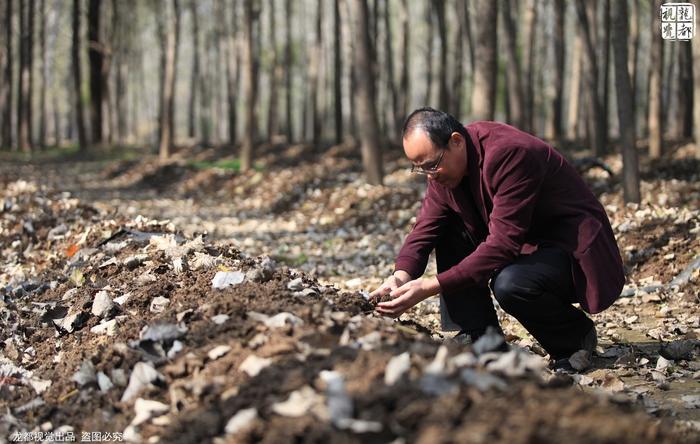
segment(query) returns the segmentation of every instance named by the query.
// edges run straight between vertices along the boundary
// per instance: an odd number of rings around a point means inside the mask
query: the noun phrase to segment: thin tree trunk
[[[651,40],[650,80],[648,101],[649,105],[648,125],[649,137],[649,156],[652,158],[659,158],[663,152],[662,147],[663,142],[662,109],[661,95],[663,75],[662,65],[663,57],[663,47],[661,33],[655,31],[660,29],[660,19],[659,14],[655,12],[660,10],[660,0],[654,0],[652,7]]]
[[[454,57],[454,63],[452,71],[452,80],[450,88],[452,92],[449,112],[460,120],[461,114],[461,109],[464,87],[463,89],[464,77],[464,47],[463,43],[465,34],[463,14],[461,8],[464,7],[463,2],[455,2],[455,19],[457,28],[453,34],[454,40],[452,44]]]
[[[637,152],[635,141],[634,123],[633,94],[630,82],[628,68],[628,53],[627,42],[628,28],[627,1],[615,1],[613,11],[614,23],[612,27],[614,54],[615,84],[617,96],[617,103],[622,150],[623,160],[623,177],[624,199],[626,203],[633,202],[637,203],[641,202]]]
[[[434,24],[432,12],[432,2],[425,2],[425,18],[427,21],[428,28],[426,42],[427,47],[426,62],[426,90],[424,102],[425,105],[431,105],[432,103],[433,64],[433,58]]]
[[[25,152],[31,152],[31,41],[32,31],[31,27],[33,11],[33,0],[20,0],[19,16],[20,54],[20,68],[18,84],[18,103],[17,136],[18,148]]]
[[[563,0],[554,0],[555,28],[555,34],[553,39],[554,51],[554,95],[551,102],[551,113],[548,126],[547,137],[553,140],[557,140],[561,139],[563,132],[562,124],[563,116],[564,75],[565,65],[565,27],[566,5]]]
[[[479,20],[477,24],[474,87],[472,97],[472,114],[476,120],[493,120],[495,109],[495,101],[497,77],[497,29],[498,3],[490,0],[477,0],[477,16]]]
[[[323,11],[323,0],[317,0],[317,5],[315,29],[315,41],[311,49],[309,67],[310,105],[312,142],[314,146],[318,146],[320,142],[321,128],[321,118],[318,105],[319,95],[319,77],[321,66],[322,28],[321,30]]]
[[[90,72],[91,123],[92,135],[92,142],[99,145],[105,141],[103,130],[103,112],[104,110],[102,106],[105,93],[106,82],[104,82],[102,77],[105,54],[104,42],[100,41],[100,30],[101,0],[88,0],[88,53]]]
[[[534,105],[535,101],[534,88],[535,56],[535,50],[537,38],[538,22],[538,0],[530,0],[527,5],[525,15],[526,30],[524,34],[526,41],[524,48],[524,58],[523,56],[525,71],[524,75],[525,83],[523,88],[524,94],[524,101],[525,109],[523,115],[524,129],[530,132],[534,132]]]
[[[683,139],[692,137],[693,111],[693,97],[690,93],[693,89],[693,78],[692,53],[691,42],[679,42],[679,66],[677,103],[678,111],[678,138]]]
[[[388,132],[393,136],[398,131],[396,123],[398,120],[398,102],[396,85],[395,81],[394,60],[394,54],[392,42],[392,35],[390,6],[390,2],[386,0],[385,5],[384,15],[383,13],[385,28],[385,54],[384,58],[386,61],[387,90],[389,95],[389,113],[390,117],[387,121]]]
[[[632,108],[636,111],[637,97],[637,81],[638,57],[640,42],[640,21],[639,0],[631,0],[632,9],[630,25],[630,46],[629,50],[630,54],[630,58],[628,64],[628,68],[631,80],[631,86],[633,97]],[[635,131],[637,124],[637,119],[635,116]]]
[[[408,4],[408,0],[400,0],[401,7],[399,15],[401,34],[401,63],[399,83],[399,90],[397,93],[397,105],[396,128],[400,129],[404,120],[408,113],[408,106],[410,94],[409,87],[410,39],[410,28]]]
[[[336,144],[341,144],[343,137],[343,112],[342,89],[342,80],[343,66],[342,62],[341,29],[340,0],[332,1],[333,5],[334,27],[334,47],[333,54],[334,60],[333,64],[334,68],[333,88],[334,94],[334,106],[335,140]]]
[[[228,117],[229,143],[233,147],[237,141],[237,105],[239,69],[237,45],[237,38],[236,38],[238,26],[236,3],[231,4],[231,25],[226,35],[227,46],[226,47],[226,73],[227,85]]]
[[[12,48],[13,34],[12,30],[13,0],[6,0],[5,7],[5,18],[4,22],[5,32],[5,58],[6,58],[3,82],[0,91],[0,110],[2,113],[2,128],[0,132],[0,146],[5,147],[12,147],[12,108],[13,104],[12,97],[13,75],[13,67],[14,61]]]
[[[588,92],[591,97],[589,102],[589,115],[593,120],[591,141],[595,155],[600,156],[604,155],[607,151],[605,144],[605,130],[603,110],[597,93],[598,89],[598,67],[595,49],[591,34],[592,34],[583,0],[577,0],[576,4],[577,14],[579,19],[585,51],[587,56],[586,65],[586,73],[585,77],[588,88]]]
[[[72,58],[73,81],[74,85],[76,126],[78,135],[78,141],[81,152],[87,152],[87,137],[85,125],[85,114],[82,97],[81,51],[82,51],[80,38],[81,36],[81,26],[80,22],[81,14],[81,7],[80,9],[81,0],[73,0],[73,15]]]
[[[292,143],[294,139],[293,125],[294,126],[292,110],[292,76],[293,72],[292,51],[292,31],[291,27],[292,9],[292,4],[291,0],[285,0],[285,62],[285,92],[286,96],[285,105],[286,111],[285,113],[287,142]]]
[[[521,65],[517,45],[517,30],[511,14],[512,5],[510,0],[503,0],[502,17],[505,30],[506,44],[506,55],[509,61],[510,67],[505,73],[507,82],[508,98],[507,102],[510,117],[509,121],[519,128],[525,128],[524,111],[525,113],[524,95]]]
[[[363,166],[368,183],[375,185],[381,184],[383,179],[383,170],[379,132],[377,125],[377,113],[374,100],[374,82],[372,75],[371,47],[368,23],[368,9],[366,0],[352,0],[353,10],[353,16],[355,23],[355,34],[357,38],[357,43],[354,54],[354,63],[356,67],[357,85],[357,118],[359,126],[362,150]]]
[[[255,140],[257,131],[256,112],[256,66],[254,50],[253,30],[258,11],[254,9],[253,0],[244,0],[244,22],[243,26],[244,32],[243,59],[243,64],[245,72],[244,80],[245,112],[245,128],[244,132],[240,159],[241,171],[247,171],[252,167],[253,155],[253,147]]]
[[[432,2],[434,8],[438,30],[438,34],[440,43],[440,49],[438,69],[438,105],[441,110],[449,110],[449,100],[447,84],[447,29],[445,17],[445,0],[437,0]]]
[[[174,26],[174,41],[172,65],[172,77],[169,84],[170,90],[168,100],[169,100],[168,109],[168,137],[171,147],[175,145],[175,87],[177,83],[177,70],[179,46],[180,42],[181,24],[181,13],[180,0],[173,0]]]
[[[192,23],[192,32],[193,58],[190,82],[190,90],[188,110],[188,138],[195,138],[196,134],[196,113],[197,93],[200,80],[200,65],[199,22],[197,10],[197,0],[190,0],[189,4]],[[234,8],[235,11],[235,3]]]
[[[571,140],[575,140],[579,138],[579,120],[582,64],[583,59],[581,31],[577,29],[576,33],[572,55],[572,64],[571,80],[569,94],[569,103],[567,123],[567,138]]]
[[[602,52],[602,63],[600,76],[601,80],[599,85],[600,89],[599,94],[599,98],[602,109],[602,117],[604,142],[607,146],[608,135],[609,107],[610,96],[609,98],[609,83],[610,61],[610,29],[611,25],[610,8],[610,0],[603,0],[603,36],[601,48]]]
[[[40,0],[40,50],[42,63],[41,67],[42,79],[40,91],[40,107],[39,144],[42,148],[46,148],[47,130],[47,96],[46,98],[47,89],[46,85],[48,77],[47,57],[46,46],[46,26],[47,22],[46,7],[46,0]]]
[[[268,127],[268,137],[271,137],[279,133],[278,85],[281,81],[282,71],[279,61],[276,29],[275,16],[276,9],[274,4],[274,0],[269,0],[269,23],[272,57],[270,80],[268,115],[267,123]]]
[[[692,38],[692,52],[693,74],[693,118],[694,138],[696,145],[700,145],[700,38]],[[700,18],[696,13],[696,31],[700,22]]]
[[[172,9],[168,8],[162,12],[163,17],[158,17],[160,40],[161,38],[161,91],[160,95],[161,99],[159,117],[159,156],[162,161],[170,157],[173,142],[171,138],[172,134],[170,127],[170,108],[172,105],[172,96],[174,92],[175,44],[176,11],[178,7],[176,4],[178,0],[173,0]]]
[[[467,42],[469,50],[469,57],[471,73],[471,78],[473,82],[474,77],[475,65],[476,54],[475,56],[475,48],[473,35],[471,22],[470,5],[470,0],[464,0],[459,2],[463,7],[463,21],[465,29],[465,33],[464,37]]]

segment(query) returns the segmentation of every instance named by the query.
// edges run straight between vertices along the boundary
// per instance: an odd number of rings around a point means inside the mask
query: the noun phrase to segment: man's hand
[[[382,285],[370,293],[370,300],[375,300],[390,294],[394,290],[395,290],[407,282],[411,279],[410,275],[406,272],[402,270],[397,270],[393,275],[386,279]]]
[[[397,317],[407,310],[428,297],[436,294],[440,292],[440,286],[437,278],[425,279],[421,278],[408,282],[396,289],[391,291],[390,295],[393,299],[390,301],[378,303],[376,310],[382,314],[393,317]]]

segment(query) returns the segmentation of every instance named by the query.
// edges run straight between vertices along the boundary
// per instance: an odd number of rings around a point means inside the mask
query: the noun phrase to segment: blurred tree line
[[[352,139],[359,141],[368,182],[382,183],[382,147],[398,138],[403,117],[415,107],[428,105],[450,112],[465,122],[476,119],[502,120],[555,143],[572,142],[590,147],[596,156],[604,156],[616,147],[623,153],[625,196],[630,201],[639,201],[638,147],[647,147],[650,158],[662,156],[666,140],[689,139],[700,125],[700,41],[674,42],[661,40],[660,0],[105,0],[0,0],[0,145],[6,150],[31,151],[73,143],[83,152],[103,145],[156,144],[161,158],[168,158],[176,144],[226,144],[238,153],[243,171],[252,167],[256,144],[262,141],[337,143]]]

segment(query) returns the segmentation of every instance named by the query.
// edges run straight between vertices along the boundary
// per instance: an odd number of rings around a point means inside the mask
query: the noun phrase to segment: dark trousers
[[[571,257],[566,251],[554,246],[541,246],[534,254],[520,256],[511,264],[503,268],[491,281],[491,289],[500,306],[508,313],[516,318],[554,359],[567,357],[581,348],[583,339],[594,325],[584,312],[571,305],[576,302],[571,273]],[[490,325],[500,329],[489,288],[471,288],[460,294],[441,294],[441,313],[443,317],[443,330],[463,330],[469,332],[481,332]],[[438,272],[448,269],[459,262],[475,249],[463,230],[459,229],[442,238],[435,247]]]

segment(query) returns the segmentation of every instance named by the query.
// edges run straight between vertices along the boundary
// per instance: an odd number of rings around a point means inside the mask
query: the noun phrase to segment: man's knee
[[[492,289],[495,298],[503,309],[507,311],[516,303],[523,300],[521,293],[523,287],[519,284],[520,278],[520,274],[512,267],[506,267],[496,276],[492,282]]]

